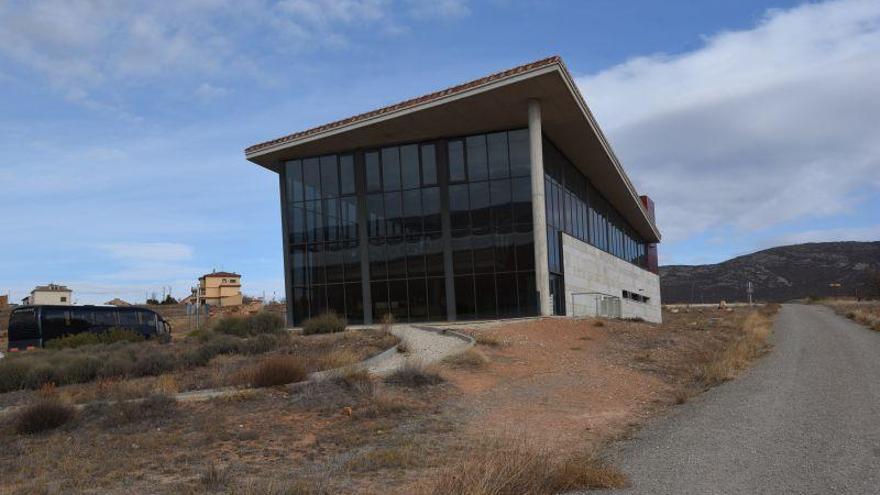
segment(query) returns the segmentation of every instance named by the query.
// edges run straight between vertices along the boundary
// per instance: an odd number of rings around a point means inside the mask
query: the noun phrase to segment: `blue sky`
[[[664,238],[660,251],[663,264],[716,262],[761,248],[804,241],[880,239],[880,91],[880,2],[855,0],[813,3],[740,1],[675,2],[459,0],[179,0],[175,2],[45,1],[0,0],[0,210],[5,228],[0,233],[0,291],[21,299],[34,285],[55,282],[71,285],[78,302],[102,302],[116,296],[135,301],[169,286],[180,297],[199,275],[215,268],[241,272],[246,293],[283,296],[283,282],[277,176],[245,161],[241,150],[248,145],[415,96],[552,54],[561,54],[638,189],[654,197]]]

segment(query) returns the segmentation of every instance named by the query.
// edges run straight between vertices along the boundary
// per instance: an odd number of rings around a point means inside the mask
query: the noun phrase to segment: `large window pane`
[[[327,283],[340,283],[344,281],[344,263],[341,243],[334,242],[325,244],[325,270]]]
[[[410,189],[420,187],[420,178],[418,153],[418,145],[413,144],[400,147],[400,154],[402,174],[402,181],[403,189]]]
[[[374,322],[380,322],[385,315],[391,313],[388,301],[388,284],[384,281],[379,282],[371,282],[370,288],[371,292],[372,312],[372,318]]]
[[[511,273],[507,274],[496,274],[498,317],[508,317],[515,316],[519,313],[518,308],[518,302],[516,274]]]
[[[491,202],[492,224],[497,226],[504,225],[508,225],[512,223],[513,215],[511,201],[511,185],[510,180],[506,179],[494,180],[491,182],[490,191]]]
[[[345,285],[345,294],[346,316],[350,323],[358,324],[363,322],[363,308],[362,285],[359,283],[349,284],[351,283]]]
[[[453,185],[449,186],[449,197],[450,221],[452,229],[461,229],[468,228],[470,224],[470,213],[469,196],[468,192],[469,188],[467,184],[462,184],[458,185]]]
[[[509,146],[509,155],[511,175],[515,177],[518,176],[530,176],[529,138],[527,129],[508,132]]]
[[[395,147],[383,148],[381,152],[383,177],[383,185],[385,191],[392,191],[399,190],[401,186],[401,182],[399,148]]]
[[[343,155],[339,157],[340,173],[340,193],[343,195],[350,195],[356,193],[356,187],[354,165],[354,159],[353,155]]]
[[[428,318],[432,320],[446,320],[448,316],[447,311],[447,301],[446,294],[445,279],[441,277],[427,278],[427,289],[428,313]]]
[[[408,293],[409,315],[410,321],[423,321],[428,319],[428,312],[427,291],[424,278],[410,278],[408,281]]]
[[[303,171],[304,195],[306,200],[313,200],[320,199],[320,193],[321,189],[320,184],[320,164],[317,158],[303,160]]]
[[[479,182],[477,183],[471,183],[469,186],[471,217],[471,224],[473,228],[489,228],[491,216],[490,213],[490,195],[488,182]]]
[[[486,135],[487,142],[488,156],[489,174],[491,178],[505,178],[509,176],[508,159],[508,153],[507,132],[500,132]]]
[[[512,189],[513,215],[513,219],[514,223],[532,223],[532,201],[531,182],[529,177],[515,178],[511,182]]]
[[[465,231],[452,231],[451,247],[453,262],[453,271],[455,275],[473,274],[473,257],[469,232]]]
[[[293,304],[294,324],[295,326],[300,324],[309,317],[309,291],[304,287],[294,287],[292,291],[292,301],[289,302]]]
[[[397,321],[408,321],[408,293],[406,280],[399,280],[397,281],[389,281],[388,285],[389,291],[389,306],[392,314]]]
[[[474,267],[474,273],[493,273],[495,265],[495,257],[493,245],[494,241],[493,234],[488,230],[475,232],[471,236],[471,243],[473,251]]]
[[[303,201],[304,197],[302,178],[302,165],[300,160],[296,160],[285,163],[285,173],[287,192],[287,200],[296,202]]]
[[[309,248],[310,284],[321,284],[325,283],[324,261],[323,248],[323,244],[311,244]]]
[[[421,190],[422,196],[422,202],[424,226],[424,232],[440,231],[442,227],[441,218],[440,191],[438,187],[426,187]]]
[[[404,191],[402,196],[403,202],[403,208],[404,228],[406,233],[417,234],[422,232],[422,215],[421,190],[417,189]]]
[[[295,243],[301,243],[306,241],[306,232],[305,210],[301,207],[296,206],[288,208],[288,233],[290,242]]]
[[[345,279],[348,282],[361,280],[361,264],[360,247],[358,241],[351,241],[344,244],[343,253],[344,253]]]
[[[307,267],[306,263],[307,255],[305,246],[301,245],[297,246],[293,246],[290,250],[290,256],[291,270],[290,270],[293,286],[304,286],[308,284],[307,280],[308,280],[306,269]]]
[[[422,183],[427,186],[437,184],[437,176],[436,155],[435,146],[431,144],[429,145],[422,145],[421,150]]]
[[[461,140],[448,141],[448,158],[449,182],[462,182],[467,180],[467,176],[465,167],[464,152],[464,144]]]
[[[312,286],[310,289],[310,315],[313,317],[322,314],[327,311],[326,290],[326,286],[321,285],[319,286]]]
[[[515,243],[517,270],[533,270],[535,261],[533,232],[531,225],[519,225],[515,227]]]
[[[477,317],[482,319],[487,318],[497,318],[496,303],[496,292],[494,275],[490,274],[484,275],[475,275],[475,288]]]
[[[455,300],[456,314],[458,319],[473,319],[476,315],[476,305],[474,299],[474,283],[473,276],[456,276],[454,280],[455,294]]]
[[[334,312],[341,317],[345,317],[346,313],[345,304],[345,292],[343,284],[327,285],[328,311]]]
[[[387,279],[387,260],[384,239],[371,239],[369,242],[369,257],[370,279],[373,280],[383,280]]]
[[[479,135],[466,138],[466,144],[467,150],[466,154],[467,158],[468,177],[470,182],[488,179],[486,140],[485,135]]]
[[[389,193],[385,193],[385,213],[387,221],[386,228],[386,235],[390,236],[395,235],[402,235],[404,231],[402,200],[400,192],[393,192]]]
[[[382,190],[382,185],[381,172],[378,152],[368,152],[364,154],[365,162],[366,180],[367,192],[377,192]]]
[[[328,155],[320,158],[321,174],[321,183],[323,195],[325,197],[339,197],[338,167],[336,155]]]
[[[512,227],[508,226],[506,227],[501,227],[496,231],[494,243],[495,247],[494,259],[496,272],[516,271],[516,263],[514,235]]]
[[[535,277],[534,272],[522,272],[518,274],[518,299],[521,316],[530,316],[538,314],[538,302],[537,293],[535,285]]]
[[[416,235],[406,237],[407,271],[407,276],[411,278],[414,277],[423,277],[425,274],[425,247],[421,236]]]
[[[372,238],[375,237],[381,237],[385,235],[385,225],[384,198],[383,194],[380,193],[376,194],[371,194],[367,196],[367,218],[368,236]]]
[[[433,232],[425,235],[424,241],[425,259],[427,275],[432,276],[443,276],[445,273],[444,265],[443,246],[442,236],[440,232]]]
[[[388,273],[388,279],[402,278],[406,278],[406,246],[402,237],[388,237],[386,246]]]

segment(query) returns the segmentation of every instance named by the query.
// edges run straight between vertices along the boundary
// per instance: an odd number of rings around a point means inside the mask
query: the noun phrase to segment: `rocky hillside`
[[[779,302],[812,296],[843,296],[864,295],[874,290],[874,281],[880,271],[880,241],[874,242],[844,242],[810,243],[773,248],[742,256],[718,264],[704,265],[669,265],[660,267],[662,299],[664,303],[706,302],[713,303],[723,300],[730,302],[747,300],[746,286],[748,281],[752,281],[755,300]]]

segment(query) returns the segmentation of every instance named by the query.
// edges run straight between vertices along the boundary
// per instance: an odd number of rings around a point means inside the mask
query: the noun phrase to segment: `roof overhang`
[[[535,98],[541,102],[543,132],[589,179],[640,235],[650,242],[659,242],[660,235],[638,195],[560,58],[553,57],[423,97],[249,147],[245,152],[247,160],[278,173],[283,162],[294,159],[391,144],[465,135],[528,126],[528,101]]]

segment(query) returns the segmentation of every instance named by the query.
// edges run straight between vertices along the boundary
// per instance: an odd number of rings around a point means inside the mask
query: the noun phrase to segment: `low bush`
[[[488,363],[488,358],[483,354],[475,349],[469,349],[463,352],[449,356],[443,360],[444,363],[455,368],[469,369],[473,370],[485,368]]]
[[[129,329],[119,328],[111,328],[104,332],[86,332],[74,334],[51,340],[46,343],[46,348],[51,349],[75,348],[89,345],[110,344],[117,342],[139,342],[144,340],[144,337],[139,333]]]
[[[21,434],[33,434],[53,429],[63,425],[72,419],[75,415],[75,411],[73,407],[62,402],[56,398],[44,397],[27,406],[16,415],[15,422],[15,431]]]
[[[304,364],[297,357],[286,355],[274,356],[264,360],[255,367],[250,373],[250,380],[252,385],[256,387],[269,387],[304,381],[308,375]]]
[[[434,385],[444,382],[443,378],[435,369],[416,363],[406,363],[388,376],[385,380],[388,383],[401,386],[410,387],[420,387]]]
[[[108,425],[117,427],[147,421],[153,421],[170,418],[177,410],[177,400],[170,394],[153,392],[140,400],[121,400],[101,408],[100,414],[104,416]]]
[[[544,495],[594,489],[620,488],[627,485],[627,479],[620,471],[589,454],[570,454],[531,447],[525,441],[479,449],[459,458],[436,473],[435,478],[424,483],[421,493],[436,495],[453,493],[461,495]]]
[[[332,311],[307,319],[303,324],[303,335],[335,333],[345,331],[347,324],[346,320],[342,318]]]
[[[253,336],[265,334],[276,334],[284,331],[285,325],[284,318],[278,314],[266,311],[263,311],[256,314],[247,316],[230,316],[218,320],[213,327],[214,332],[241,337]]]

